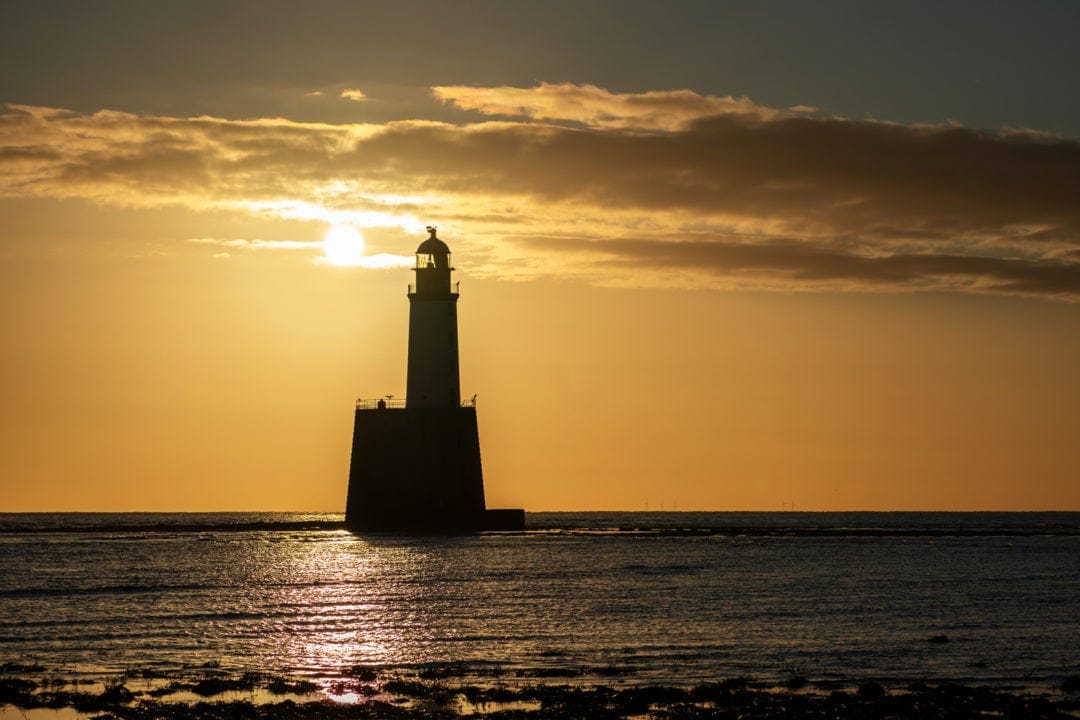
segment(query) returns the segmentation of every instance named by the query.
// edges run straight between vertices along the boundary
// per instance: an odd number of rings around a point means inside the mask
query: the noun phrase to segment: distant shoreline
[[[706,526],[668,521],[664,523],[648,522],[622,524],[602,527],[589,527],[570,523],[564,526],[531,524],[527,515],[524,533],[608,533],[703,537],[813,537],[832,538],[857,537],[909,537],[914,538],[1080,536],[1080,524],[1046,524],[1023,526],[854,526],[817,526],[810,524],[726,525]],[[183,533],[299,532],[348,531],[345,521],[332,520],[204,522],[130,522],[116,521],[98,524],[52,522],[32,524],[23,523],[5,524],[0,515],[0,535],[35,534]],[[364,533],[375,536],[410,536],[406,533]],[[147,517],[142,513],[131,513],[132,516]]]
[[[301,521],[287,522],[261,521],[255,522],[221,523],[117,523],[98,525],[52,525],[32,527],[5,527],[0,524],[0,534],[80,533],[153,532],[184,533],[217,532],[303,531],[337,531],[346,529],[344,521]]]

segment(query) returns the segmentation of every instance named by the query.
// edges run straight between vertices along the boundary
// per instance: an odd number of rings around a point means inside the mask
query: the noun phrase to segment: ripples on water
[[[0,515],[0,609],[0,661],[103,669],[170,668],[214,661],[237,671],[286,671],[329,681],[352,665],[406,666],[434,662],[463,662],[466,674],[500,667],[510,675],[582,670],[634,681],[685,683],[741,675],[770,679],[797,673],[816,678],[945,679],[998,683],[1048,681],[1080,671],[1080,514],[930,514],[673,513],[667,514],[533,514],[526,533],[443,537],[355,536],[334,527],[340,516],[263,514],[197,515]],[[177,531],[168,528],[253,523],[309,523],[300,529]],[[732,530],[720,533],[626,531],[626,528],[689,527]],[[56,524],[79,532],[33,532]],[[928,636],[948,635],[947,644],[927,643]]]

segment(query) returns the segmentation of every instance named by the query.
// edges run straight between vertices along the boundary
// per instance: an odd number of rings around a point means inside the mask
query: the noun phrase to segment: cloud
[[[655,271],[690,271],[728,280],[737,280],[739,285],[761,287],[783,283],[868,290],[884,286],[893,289],[945,289],[992,293],[1014,293],[1068,297],[1080,296],[1080,264],[1061,261],[935,253],[899,253],[888,255],[872,255],[851,251],[810,246],[799,241],[772,241],[761,243],[732,240],[661,241],[644,239],[629,239],[601,242],[582,239],[530,237],[519,241],[526,249],[543,248],[588,253],[595,267],[610,273],[612,268],[649,269]]]
[[[302,250],[323,253],[325,249],[324,243],[320,241],[275,240],[202,237],[197,238],[188,238],[187,242],[199,245],[207,245],[238,250]],[[415,257],[388,253],[376,253],[358,256],[346,264],[339,259],[331,260],[323,255],[316,256],[313,262],[320,264],[378,269],[410,267],[415,263]],[[223,259],[233,257],[227,249],[213,254],[212,257]]]
[[[365,255],[346,262],[335,260],[322,256],[316,258],[315,263],[322,265],[331,265],[341,267],[358,267],[368,269],[388,269],[412,267],[415,262],[415,257],[384,253],[378,253],[370,255]]]
[[[323,243],[315,241],[275,241],[256,239],[224,239],[207,237],[190,238],[186,241],[194,244],[213,245],[232,248],[247,249],[288,249],[311,250],[321,250]]]
[[[240,121],[209,117],[187,118],[10,106],[0,115],[0,197],[77,197],[119,206],[173,205],[421,232],[425,222],[438,221],[445,232],[466,241],[470,257],[483,259],[473,270],[499,276],[588,275],[599,253],[629,282],[709,287],[731,283],[795,289],[869,287],[883,290],[921,288],[1078,298],[1075,273],[1080,257],[1080,142],[1035,131],[988,131],[952,125],[913,125],[819,116],[796,110],[771,110],[745,99],[716,98],[678,91],[618,95],[592,86],[541,85],[534,88],[435,88],[440,97],[461,107],[519,119],[450,124],[421,119],[380,124],[301,123],[279,118]]]
[[[436,86],[432,90],[436,98],[464,110],[475,111],[485,115],[518,117],[536,120],[576,122],[593,128],[677,131],[699,118],[729,115],[762,120],[815,111],[809,106],[797,106],[783,110],[760,105],[744,97],[702,95],[687,89],[618,94],[592,85],[541,83],[532,88],[452,86]]]
[[[342,89],[339,95],[340,98],[359,102],[367,99],[365,93],[358,89],[352,88]]]

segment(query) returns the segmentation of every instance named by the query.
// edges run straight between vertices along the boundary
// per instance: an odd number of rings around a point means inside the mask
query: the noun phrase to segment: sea
[[[327,685],[365,665],[389,672],[435,666],[452,667],[463,682],[645,683],[684,686],[736,677],[780,684],[797,677],[817,682],[954,682],[1030,688],[1049,687],[1080,672],[1080,513],[873,513],[597,512],[528,514],[526,531],[452,536],[354,535],[344,529],[341,515],[302,513],[124,514],[0,514],[0,665],[60,668],[75,676],[211,666],[237,672],[282,673]]]

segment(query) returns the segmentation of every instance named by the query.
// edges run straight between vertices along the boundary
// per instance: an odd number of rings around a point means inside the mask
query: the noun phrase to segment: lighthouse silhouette
[[[346,512],[346,527],[355,531],[428,532],[465,532],[481,530],[511,530],[524,528],[524,510],[487,510],[485,502],[475,400],[461,403],[460,392],[457,319],[458,292],[451,279],[452,268],[450,248],[437,237],[436,227],[428,226],[429,237],[416,248],[415,283],[408,288],[410,306],[406,397],[403,402],[390,396],[374,400],[357,400]]]

